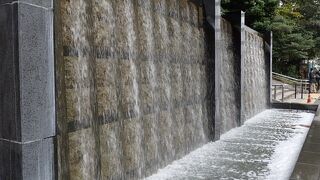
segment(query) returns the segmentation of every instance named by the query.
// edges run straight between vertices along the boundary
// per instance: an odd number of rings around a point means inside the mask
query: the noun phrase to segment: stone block
[[[189,12],[190,10],[188,5],[188,1],[186,0],[180,0],[179,3],[179,10],[181,21],[186,22],[188,22],[190,19],[189,20],[190,16]]]
[[[116,76],[117,62],[113,59],[96,59],[96,86],[99,87],[112,86],[116,86],[116,80],[118,77]]]
[[[3,180],[9,179],[18,180],[22,179],[22,148],[20,144],[2,140],[0,140],[0,179],[5,179]]]
[[[19,23],[19,66],[20,100],[20,105],[22,136],[22,141],[30,141],[51,136],[55,134],[55,110],[54,75],[53,43],[53,11],[21,3],[19,7],[18,19]]]
[[[193,82],[194,86],[193,87],[194,97],[197,99],[199,99],[201,94],[201,90],[206,87],[204,87],[202,86],[200,74],[201,74],[200,66],[199,64],[196,64],[192,65],[192,72]]]
[[[140,61],[140,83],[145,84],[150,84],[154,86],[156,73],[155,63],[152,61]]]
[[[94,1],[93,6],[94,26],[95,30],[94,36],[95,46],[98,47],[107,47],[111,45],[113,40],[114,39],[113,34],[115,30],[115,20],[114,15],[113,2],[111,1],[97,0],[98,1]]]
[[[19,87],[19,63],[18,54],[14,53],[18,51],[18,23],[17,19],[18,5],[14,4],[15,5],[0,5],[0,60],[0,102],[0,138],[18,141],[22,140],[21,139],[21,125],[19,119],[19,89],[16,87]]]
[[[170,78],[170,69],[168,68],[168,64],[165,62],[159,62],[157,66],[157,85],[156,89],[158,97],[157,101],[160,107],[163,108],[167,107],[171,98],[171,92],[170,94],[171,89]]]
[[[98,171],[98,158],[96,148],[97,150],[95,136],[93,130],[90,128],[87,129],[85,129],[71,133],[69,133],[69,167],[70,179],[73,180],[93,180],[97,179],[97,175],[96,171]]]
[[[118,109],[118,101],[116,87],[114,86],[107,86],[103,87],[97,87],[96,92],[97,90],[97,100],[98,116],[106,117],[110,117],[115,115],[117,113]]]
[[[122,156],[121,142],[120,135],[120,122],[112,122],[114,123],[109,123],[101,126],[100,129],[100,141],[101,163],[101,175],[102,179],[122,179],[123,177],[122,171],[123,169],[121,160]]]
[[[138,112],[138,92],[137,75],[137,71],[136,66],[133,61],[126,61],[124,60],[120,62],[120,86],[121,102],[122,110],[126,117],[129,116],[136,115]]]
[[[116,68],[117,63],[114,60],[110,59],[97,59],[96,62],[97,63],[96,68],[97,66],[96,73],[96,85],[98,109],[98,116],[101,117],[101,116],[105,118],[114,117],[118,110],[118,103],[117,90],[116,81],[118,77],[115,75],[117,75]]]
[[[143,139],[144,149],[144,155],[146,170],[146,174],[149,175],[156,170],[157,169],[155,169],[159,160],[160,152],[158,148],[159,139],[158,130],[158,120],[156,114],[150,114],[142,117],[144,137]]]
[[[1,4],[10,3],[25,3],[27,4],[39,6],[47,8],[52,8],[53,6],[53,1],[51,0],[0,0],[0,6]]]
[[[184,137],[187,139],[186,144],[187,151],[191,151],[193,147],[195,142],[194,137],[195,139],[195,134],[196,128],[195,130],[194,124],[196,120],[195,118],[195,114],[193,109],[191,105],[185,108],[185,117],[184,115],[185,124]]]
[[[93,116],[92,110],[91,107],[91,101],[90,90],[89,88],[85,88],[83,89],[67,89],[66,92],[66,96],[67,114],[67,118],[69,122],[72,121],[77,121],[81,122],[91,120]]]
[[[203,112],[203,108],[201,104],[195,104],[194,107],[194,112],[196,113],[195,117],[196,117],[194,126],[196,131],[195,134],[195,140],[196,146],[198,146],[206,143],[209,140],[206,137],[206,129],[208,125],[206,125],[205,117],[204,116]]]
[[[5,116],[0,120],[7,121],[2,127],[8,130],[0,131],[3,138],[26,142],[52,136],[55,132],[55,122],[54,72],[52,24],[53,13],[49,10],[28,4],[20,3],[15,3],[11,5],[4,5],[0,6],[2,15],[1,16],[1,36],[4,38],[1,44],[3,51],[0,55],[4,59],[1,66],[5,70],[0,72],[4,73],[1,80],[1,87],[6,87],[1,89],[1,96],[5,96],[0,100],[1,104],[6,106],[1,107],[0,116]]]
[[[47,139],[45,139],[28,143],[19,143],[0,140],[0,152],[1,150],[0,158],[0,179],[25,180],[44,180],[42,179],[50,180],[54,180],[55,175],[54,174],[54,141],[51,137]]]
[[[141,103],[140,107],[143,111],[145,113],[149,113],[153,111],[155,104],[154,106],[155,101],[154,99],[153,88],[150,87],[150,84],[143,84],[142,83],[140,92],[141,96]]]
[[[53,138],[47,138],[49,139],[45,139],[38,141],[36,141],[31,143],[27,143],[22,145],[22,172],[23,180],[54,180],[55,178],[55,168],[54,163],[55,165],[54,152],[54,142]]]
[[[176,104],[180,103],[183,97],[183,86],[182,79],[181,68],[180,64],[173,64],[171,69],[171,81],[173,97],[174,103]]]
[[[142,142],[142,137],[143,137],[141,124],[140,119],[136,118],[131,118],[133,119],[125,119],[122,123],[124,124],[121,128],[121,136],[123,152],[123,161],[124,171],[126,174],[126,178],[129,179],[140,177],[142,175],[144,164]]]
[[[175,154],[176,158],[180,158],[185,154],[186,148],[185,150],[187,138],[185,138],[185,124],[184,109],[182,108],[175,108],[173,111],[173,126],[174,128],[172,129],[173,139],[174,142],[173,142],[175,149]]]
[[[55,136],[55,103],[54,80],[53,33],[53,21],[52,0],[46,0],[42,1],[34,0],[22,0],[18,1],[0,0],[0,91],[0,158],[0,179],[30,179],[34,180],[47,179],[54,179],[54,155],[53,140],[51,137]]]
[[[60,5],[61,18],[62,16],[63,18],[61,23],[62,25],[63,26],[61,35],[62,37],[61,43],[65,46],[73,46],[72,33],[71,27],[72,25],[72,18],[71,16],[73,11],[72,11],[73,9],[71,8],[70,1],[64,0],[58,3],[56,3]]]
[[[65,84],[66,88],[72,89],[70,88],[76,88],[80,86],[79,77],[78,79],[77,74],[79,74],[79,67],[81,64],[77,57],[72,57],[66,56],[64,57],[65,73]]]
[[[160,164],[163,165],[171,161],[174,155],[174,149],[172,132],[173,120],[170,111],[162,111],[160,112],[159,113],[159,122],[158,126],[159,130],[159,134],[161,135],[159,141],[160,141],[159,146],[159,151],[161,152],[161,156],[162,162],[161,160]]]
[[[192,72],[192,65],[190,64],[184,64],[186,65],[181,65],[182,69],[183,67],[184,74],[184,78],[183,76],[184,82],[184,97],[183,99],[187,100],[191,100],[194,95],[193,91],[195,90],[193,89],[197,87],[193,84],[193,77],[194,79]]]

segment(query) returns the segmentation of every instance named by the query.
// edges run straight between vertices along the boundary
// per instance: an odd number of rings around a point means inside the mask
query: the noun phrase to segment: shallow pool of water
[[[223,135],[219,141],[209,143],[198,149],[192,152],[183,158],[174,162],[150,177],[146,178],[148,180],[171,179],[279,179],[289,179],[311,124],[314,117],[313,113],[304,111],[290,110],[273,109],[267,110],[248,120],[243,126],[234,129]]]

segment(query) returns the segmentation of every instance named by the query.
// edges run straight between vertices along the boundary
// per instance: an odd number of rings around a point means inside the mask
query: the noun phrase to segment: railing
[[[272,73],[273,79],[275,79],[290,85],[294,86],[294,90],[295,100],[297,97],[297,92],[299,87],[301,91],[301,99],[303,99],[304,91],[310,92],[310,85],[309,80],[305,79],[298,79],[288,76],[273,72]],[[274,98],[276,101],[276,91],[277,87],[281,86],[282,92],[282,101],[284,101],[284,85],[282,84],[275,84],[271,85],[274,87]]]
[[[284,102],[284,85],[282,84],[274,84],[272,85],[274,88],[274,100],[278,99],[277,98],[277,87],[281,87],[282,92],[282,96],[281,101]]]

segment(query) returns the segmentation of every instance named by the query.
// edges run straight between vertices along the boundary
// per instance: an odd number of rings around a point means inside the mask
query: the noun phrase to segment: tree
[[[298,76],[298,68],[301,62],[301,60],[308,59],[310,55],[309,53],[314,46],[313,34],[303,28],[300,23],[303,17],[299,10],[300,9],[299,5],[293,2],[285,2],[280,6],[276,9],[276,13],[271,24],[271,29],[274,33],[274,65],[273,69],[277,72],[289,75],[296,77]]]
[[[246,24],[251,27],[263,33],[267,31],[273,31],[274,53],[274,70],[277,72],[298,77],[298,68],[302,60],[311,59],[320,56],[320,0],[222,0],[223,13],[242,10],[246,12]]]
[[[311,56],[315,57],[319,57],[320,55],[320,0],[299,0],[298,2],[300,5],[300,11],[304,18],[302,19],[301,24],[306,30],[312,33],[313,38],[315,42],[315,46],[313,47],[309,53]]]
[[[279,4],[278,0],[222,0],[222,3],[223,13],[234,12],[241,11],[239,10],[245,11],[246,15],[246,24],[251,27],[261,32],[264,32],[270,30],[270,25],[273,18],[275,14],[275,11]]]

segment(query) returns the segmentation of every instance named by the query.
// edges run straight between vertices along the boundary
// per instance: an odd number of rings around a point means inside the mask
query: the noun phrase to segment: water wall
[[[244,87],[243,96],[243,110],[242,119],[246,120],[250,118],[268,108],[270,101],[270,68],[270,61],[265,61],[269,59],[268,58],[266,47],[267,43],[264,38],[264,36],[246,26],[245,25],[244,30],[243,59],[242,58],[243,64],[242,74],[243,78],[243,89]]]
[[[245,14],[242,12],[237,12],[233,13],[227,14],[221,18],[221,39],[220,48],[221,72],[218,74],[220,81],[216,82],[221,86],[220,95],[216,94],[216,96],[220,102],[220,113],[221,118],[220,133],[222,134],[233,128],[241,125],[248,119],[268,108],[270,104],[270,70],[271,60],[270,36],[261,34],[245,25]]]
[[[221,20],[221,72],[219,84],[220,84],[221,88],[220,104],[221,108],[221,134],[222,134],[240,125],[240,107],[241,95],[240,78],[241,80],[240,64],[241,64],[238,53],[239,49],[237,49],[236,43],[236,39],[234,36],[234,31],[237,31],[233,28],[232,24],[222,17]]]
[[[39,180],[47,179],[78,180],[117,179],[137,179],[148,176],[177,159],[208,142],[219,139],[220,135],[241,124],[247,119],[268,107],[270,100],[270,61],[272,54],[272,45],[270,37],[264,36],[244,25],[244,13],[225,15],[223,20],[220,16],[220,0],[214,0],[41,0],[0,0],[0,153],[0,179]]]
[[[58,123],[59,130],[58,141],[58,165],[59,179],[132,179],[147,176],[176,159],[181,157],[192,150],[208,142],[213,133],[212,119],[208,111],[213,109],[207,98],[208,81],[205,33],[203,26],[203,8],[185,0],[170,1],[162,0],[63,0],[59,3],[61,30],[60,42],[61,60],[56,64],[59,77],[59,99],[60,105]]]

